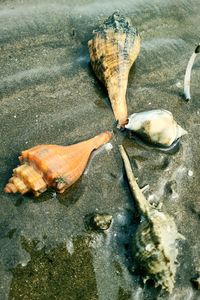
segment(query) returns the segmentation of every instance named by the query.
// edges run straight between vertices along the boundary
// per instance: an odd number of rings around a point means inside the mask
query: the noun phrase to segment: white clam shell
[[[188,133],[181,126],[177,124],[173,117],[172,113],[166,110],[162,109],[156,109],[158,110],[153,110],[135,113],[129,116],[129,121],[127,125],[125,125],[126,128],[146,137],[149,141],[153,143],[162,145],[167,147],[171,145],[172,143],[183,135]]]

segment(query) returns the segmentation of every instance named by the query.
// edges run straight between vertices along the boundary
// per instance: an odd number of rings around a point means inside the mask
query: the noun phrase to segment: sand
[[[182,98],[184,74],[188,60],[195,47],[199,42],[199,1],[123,1],[60,1],[2,1],[0,5],[0,126],[0,191],[1,212],[0,219],[0,274],[1,280],[0,299],[71,299],[75,300],[176,299],[198,299],[199,293],[192,285],[190,279],[200,271],[200,246],[199,233],[200,211],[199,197],[200,191],[199,179],[200,173],[199,130],[200,110],[199,101],[200,61],[197,57],[192,73],[191,90],[192,100],[188,103]],[[171,111],[179,124],[188,131],[188,135],[181,138],[181,147],[177,153],[169,154],[139,145],[126,134],[117,130],[106,91],[95,77],[89,64],[87,41],[91,38],[93,29],[116,9],[130,18],[141,34],[142,42],[141,53],[130,73],[127,94],[127,100],[129,113],[152,109],[161,108]],[[140,187],[149,184],[150,188],[145,193],[147,200],[162,204],[162,210],[173,216],[179,231],[187,239],[178,244],[179,254],[175,288],[171,296],[150,284],[142,284],[141,274],[134,270],[135,263],[131,253],[131,241],[139,221],[124,173],[123,166],[117,145],[122,143],[127,150]],[[4,194],[3,189],[18,162],[18,156],[21,151],[41,143],[48,143],[66,145],[79,142],[105,130],[113,130],[112,151],[103,150],[93,156],[87,171],[76,184],[62,195],[57,195],[52,189],[35,199],[32,195],[23,196]],[[105,232],[98,232],[88,229],[86,225],[87,215],[95,212],[112,214],[113,220],[111,228]]]

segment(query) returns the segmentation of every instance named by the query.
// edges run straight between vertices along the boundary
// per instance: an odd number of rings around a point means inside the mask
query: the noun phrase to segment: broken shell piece
[[[200,44],[198,44],[198,45],[195,49],[195,50],[192,54],[187,65],[187,66],[184,79],[184,94],[186,101],[189,101],[191,98],[190,91],[190,87],[191,73],[194,62],[196,57],[199,52],[200,54]]]
[[[49,187],[53,187],[60,193],[64,192],[69,187],[76,181],[77,181],[84,171],[85,167],[86,167],[92,151],[98,148],[109,141],[112,136],[112,132],[107,131],[90,139],[77,144],[68,146],[52,145],[39,145],[24,151],[23,151],[19,159],[22,164],[13,170],[13,175],[4,189],[5,192],[10,193],[14,193],[18,192],[22,194],[32,191],[36,197],[38,196]]]
[[[94,71],[97,77],[105,86],[107,88],[109,97],[115,117],[118,122],[119,127],[123,127],[127,122],[128,114],[126,100],[126,94],[129,72],[132,65],[136,59],[140,51],[140,38],[136,29],[131,24],[130,20],[116,12],[108,18],[98,29],[94,31],[94,37],[88,42],[91,64]]]
[[[155,285],[157,286],[161,285],[162,288],[171,293],[174,287],[176,270],[176,262],[178,251],[176,241],[178,239],[185,239],[182,235],[178,233],[175,222],[172,217],[159,211],[151,206],[144,196],[137,183],[132,171],[129,159],[122,145],[120,145],[119,148],[124,164],[131,191],[136,202],[138,209],[142,216],[141,221],[133,238],[133,254],[138,265],[144,274],[144,281],[151,279],[155,280]]]
[[[91,227],[97,230],[105,230],[109,229],[110,226],[112,222],[112,216],[108,214],[95,214],[91,217],[90,222]]]
[[[128,124],[124,127],[132,131],[148,142],[152,144],[156,144],[165,147],[169,147],[177,140],[183,135],[188,133],[181,126],[177,124],[173,117],[172,113],[166,110],[162,109],[156,109],[158,110],[153,110],[136,113],[132,114],[128,120]]]

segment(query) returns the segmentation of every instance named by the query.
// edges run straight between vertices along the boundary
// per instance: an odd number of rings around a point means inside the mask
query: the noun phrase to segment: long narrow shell
[[[124,146],[119,146],[120,152],[124,163],[127,176],[131,190],[137,205],[138,209],[142,215],[142,220],[133,239],[133,254],[140,268],[144,273],[144,279],[147,280],[150,278],[154,280],[157,286],[161,285],[163,289],[171,293],[173,289],[175,281],[176,265],[176,260],[178,253],[176,242],[177,238],[178,240],[184,237],[178,233],[175,222],[172,217],[151,207],[149,203],[145,198],[140,189],[132,172],[131,166],[127,155],[123,147]]]
[[[188,133],[174,120],[172,113],[166,110],[162,109],[156,109],[158,110],[153,110],[136,113],[132,114],[129,118],[129,122],[125,127],[130,130],[133,131],[151,143],[158,144],[163,146],[168,147],[175,141],[183,135]]]
[[[5,192],[10,193],[20,192],[22,194],[32,191],[36,196],[45,191],[48,187],[52,187],[56,188],[58,192],[62,193],[77,180],[82,174],[88,162],[91,152],[109,141],[112,136],[111,132],[107,131],[96,136],[86,141],[80,142],[80,143],[68,146],[50,145],[39,145],[22,152],[21,156],[19,158],[21,165],[13,170],[13,175],[4,189]]]
[[[140,51],[140,38],[136,29],[132,27],[130,20],[121,15],[114,13],[105,21],[103,25],[93,32],[95,37],[88,42],[91,64],[93,69],[97,77],[107,88],[113,111],[119,126],[122,127],[127,123],[128,114],[126,100],[126,93],[128,80],[129,70],[136,59]]]

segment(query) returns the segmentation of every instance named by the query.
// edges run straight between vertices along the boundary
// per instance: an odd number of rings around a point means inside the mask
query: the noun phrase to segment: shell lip
[[[176,139],[170,146],[166,146],[162,144],[158,143],[155,143],[149,140],[149,138],[144,136],[144,135],[141,136],[140,134],[127,129],[130,138],[132,139],[138,144],[146,148],[152,148],[156,150],[170,154],[174,154],[178,152],[180,148],[180,138]]]

